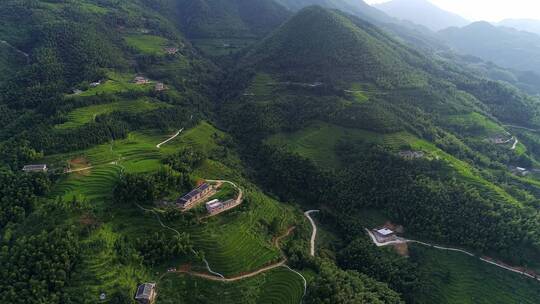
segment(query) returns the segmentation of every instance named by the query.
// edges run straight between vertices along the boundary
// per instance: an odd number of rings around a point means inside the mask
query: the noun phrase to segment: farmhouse
[[[155,87],[155,91],[164,91],[166,88],[164,84],[165,83],[159,82],[157,83],[156,83]]]
[[[374,229],[373,232],[374,235],[377,240],[377,241],[382,243],[392,241],[397,239],[397,237],[395,234],[395,232],[387,228],[381,228],[379,229]]]
[[[22,170],[25,172],[47,172],[48,169],[46,164],[40,164],[36,165],[28,165],[24,166]]]
[[[176,201],[177,206],[182,209],[189,209],[189,208],[215,193],[215,188],[207,183],[204,183],[199,186],[183,196]]]
[[[426,154],[422,151],[417,151],[405,150],[407,151],[403,151],[399,152],[399,156],[406,159],[410,159],[408,160],[423,158],[425,155]]]
[[[136,78],[135,76],[134,83],[140,85],[144,84],[148,84],[150,81],[144,77],[142,76],[137,76]]]
[[[511,167],[510,169],[512,173],[517,174],[515,175],[525,176],[529,174],[531,172],[525,168],[519,167]]]
[[[155,285],[157,284],[153,283],[145,283],[140,285],[137,289],[137,291],[135,296],[135,300],[140,304],[149,304],[153,303],[156,296]]]
[[[165,48],[165,52],[170,55],[174,55],[178,53],[179,49],[174,47],[167,47],[169,48]]]
[[[100,85],[101,85],[101,81],[96,81],[98,82],[93,82],[88,85],[91,87],[96,87]]]
[[[514,138],[512,137],[508,139],[504,137],[506,137],[507,136],[501,135],[498,135],[488,138],[488,141],[494,144],[499,145],[508,143]],[[506,134],[509,136],[510,136],[510,134]]]
[[[224,202],[218,201],[220,200],[215,199],[206,203],[206,208],[207,210],[210,215],[214,215],[233,208],[239,205],[240,201],[234,199],[230,199]]]

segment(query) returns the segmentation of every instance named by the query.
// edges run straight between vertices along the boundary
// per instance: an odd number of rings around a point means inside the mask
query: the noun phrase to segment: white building
[[[396,236],[394,231],[390,229],[383,227],[385,228],[376,229],[373,231],[376,238],[378,242],[382,242],[382,243],[391,241],[396,240],[397,237]]]

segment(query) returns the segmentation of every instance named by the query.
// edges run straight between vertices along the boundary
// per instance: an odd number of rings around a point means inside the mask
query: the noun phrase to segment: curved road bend
[[[317,227],[314,221],[311,217],[310,214],[313,213],[320,212],[320,210],[308,210],[310,211],[306,211],[304,214],[308,219],[311,224],[312,228],[312,233],[310,241],[310,254],[311,256],[315,256],[315,243],[317,231]]]

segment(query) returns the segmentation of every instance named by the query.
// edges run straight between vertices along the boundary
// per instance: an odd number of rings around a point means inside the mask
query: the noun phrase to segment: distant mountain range
[[[477,56],[485,60],[491,61],[503,67],[510,68],[522,71],[532,71],[540,73],[540,36],[532,33],[517,30],[512,28],[495,26],[487,22],[476,22],[461,28],[454,27],[446,29],[439,32],[439,36],[451,46],[461,53]]]
[[[519,30],[526,31],[533,33],[540,34],[540,20],[528,19],[506,19],[494,24],[496,25],[510,27],[514,28]]]
[[[327,8],[337,9],[357,16],[370,21],[389,22],[393,22],[392,18],[387,15],[383,12],[369,5],[361,0],[275,0],[279,3],[291,10],[296,11],[308,6],[315,5]]]
[[[426,0],[395,0],[375,5],[373,6],[393,17],[404,20],[407,20],[426,27],[434,31],[438,31],[449,27],[456,26],[460,27],[469,24],[470,22],[464,18],[456,14],[444,10],[438,7]]]

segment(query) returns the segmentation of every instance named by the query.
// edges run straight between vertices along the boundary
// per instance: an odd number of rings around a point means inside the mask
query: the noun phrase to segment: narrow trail
[[[511,150],[515,150],[517,146],[517,145],[519,142],[517,138],[518,137],[514,137],[514,141],[515,140],[512,147],[511,146]]]
[[[163,145],[177,137],[184,129],[183,127],[182,129],[181,129],[176,133],[172,136],[166,140],[156,145],[156,149],[157,147],[158,149]]]
[[[281,261],[274,263],[253,271],[248,273],[244,273],[240,275],[229,277],[218,276],[210,275],[205,273],[189,271],[181,271],[183,270],[172,272],[175,273],[181,273],[188,274],[193,276],[207,279],[215,281],[228,282],[233,282],[252,277],[279,267],[284,266],[287,261],[287,257],[283,257]],[[294,231],[295,227],[290,227],[283,235],[279,236],[274,239],[273,243],[279,250],[280,248],[279,243],[283,238],[287,237]]]
[[[433,248],[441,250],[459,252],[467,255],[473,257],[477,257],[476,255],[470,252],[460,249],[440,246],[411,239],[399,238],[397,240],[383,243],[379,242],[373,234],[369,229],[365,228],[368,234],[375,245],[379,247],[401,244],[410,243],[414,243]],[[498,267],[521,275],[531,278],[540,282],[540,277],[535,276],[524,271],[521,271],[504,264],[498,263],[488,258],[484,257],[478,257],[478,259],[484,262]]]
[[[30,58],[29,54],[17,48],[6,41],[2,40],[0,40],[0,43],[5,45],[14,50],[18,53],[24,56],[26,60],[26,63],[29,64],[30,62]]]
[[[91,169],[95,167],[93,166],[88,166],[90,167],[86,167],[77,169],[72,169],[65,171],[66,174],[79,172],[84,171],[90,170]]]
[[[300,272],[296,271],[289,267],[286,263],[288,259],[284,256],[282,251],[283,260],[266,266],[251,272],[231,277],[221,277],[208,274],[204,273],[189,271],[182,271],[184,270],[170,272],[168,273],[184,274],[209,280],[213,281],[222,282],[234,282],[253,277],[280,267],[283,267],[296,274],[302,278],[304,285],[304,291],[300,303],[302,303],[307,291],[307,280]],[[283,238],[287,237],[294,231],[295,227],[293,226],[288,229],[287,232],[282,235],[275,238],[273,244],[280,250],[280,242]]]
[[[539,132],[540,130],[521,126],[509,124],[506,124],[502,126],[507,127],[521,129],[526,130],[534,132]]]
[[[317,227],[316,224],[309,214],[313,213],[320,212],[320,210],[308,210],[310,211],[306,211],[304,214],[308,219],[310,221],[312,228],[312,233],[310,241],[310,254],[311,256],[315,256],[315,243],[317,231]]]

